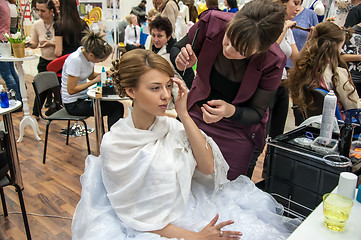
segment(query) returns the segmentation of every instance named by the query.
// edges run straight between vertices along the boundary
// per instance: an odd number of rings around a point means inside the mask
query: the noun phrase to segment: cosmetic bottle
[[[353,112],[351,108],[351,111],[347,110],[346,112],[345,110],[346,117],[343,125],[340,130],[340,137],[339,141],[338,148],[340,155],[342,155],[346,157],[349,157],[352,141],[354,129],[352,124]]]
[[[0,104],[1,108],[7,108],[9,107],[9,103],[8,94],[5,90],[3,86],[4,85],[0,85]]]
[[[321,123],[320,136],[326,142],[323,144],[328,145],[332,138],[333,126],[337,101],[337,98],[333,91],[334,90],[330,90],[328,94],[325,96],[324,101],[322,116],[322,121]]]

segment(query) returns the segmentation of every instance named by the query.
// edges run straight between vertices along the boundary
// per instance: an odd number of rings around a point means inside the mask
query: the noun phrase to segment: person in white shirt
[[[124,40],[126,52],[134,49],[140,48],[144,49],[145,47],[144,46],[140,44],[140,28],[138,25],[137,15],[131,14],[127,16],[126,19],[128,21],[128,25],[125,30],[124,35]]]
[[[87,91],[89,87],[101,81],[100,73],[93,72],[95,63],[105,61],[112,52],[112,48],[104,39],[100,34],[89,31],[81,41],[81,47],[67,57],[63,66],[62,75],[62,82],[61,89],[62,99],[65,108],[69,114],[81,116],[94,116],[92,101],[87,101]],[[124,108],[122,103],[115,101],[102,101],[101,104],[102,116],[107,115],[108,129],[120,118],[123,116]]]

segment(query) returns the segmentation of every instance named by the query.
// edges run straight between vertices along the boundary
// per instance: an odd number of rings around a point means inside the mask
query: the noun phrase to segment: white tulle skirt
[[[223,189],[214,195],[206,191],[205,187],[195,182],[192,185],[192,191],[187,208],[182,217],[171,224],[193,231],[199,232],[219,213],[219,222],[229,220],[233,220],[234,224],[225,227],[221,230],[228,230],[241,231],[243,235],[241,239],[253,240],[286,239],[290,234],[299,224],[301,220],[282,217],[283,207],[279,204],[268,194],[257,188],[251,180],[245,176],[240,176],[239,178],[224,185]],[[106,191],[102,181],[101,166],[101,159],[90,155],[86,161],[85,173],[81,177],[82,190],[81,197],[74,214],[72,226],[72,235],[73,239],[100,240],[134,239],[139,240],[167,239],[156,234],[140,232],[134,230],[129,226],[124,225],[114,211],[106,195]]]

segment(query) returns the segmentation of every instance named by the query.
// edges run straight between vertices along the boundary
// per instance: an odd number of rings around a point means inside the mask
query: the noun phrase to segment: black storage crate
[[[306,137],[306,132],[312,133],[315,139],[319,134],[319,129],[307,126],[304,126],[287,133],[279,136],[268,142],[267,157],[268,164],[267,171],[268,175],[265,181],[265,190],[270,193],[277,194],[302,205],[310,209],[314,209],[322,200],[322,196],[326,193],[331,192],[337,185],[340,172],[351,171],[352,167],[333,167],[322,161],[324,155],[313,150],[308,146],[301,146],[293,140],[299,137]],[[292,206],[286,202],[280,203],[306,217],[311,211],[297,205]],[[334,133],[333,138],[338,140],[338,135]]]

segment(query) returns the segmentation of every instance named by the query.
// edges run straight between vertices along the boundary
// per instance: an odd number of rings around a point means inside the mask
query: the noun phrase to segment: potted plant
[[[25,42],[30,41],[30,37],[27,37],[23,35],[19,30],[17,33],[13,34],[10,35],[6,33],[4,35],[8,40],[11,43],[14,54],[14,56],[18,58],[22,58],[25,57]]]

